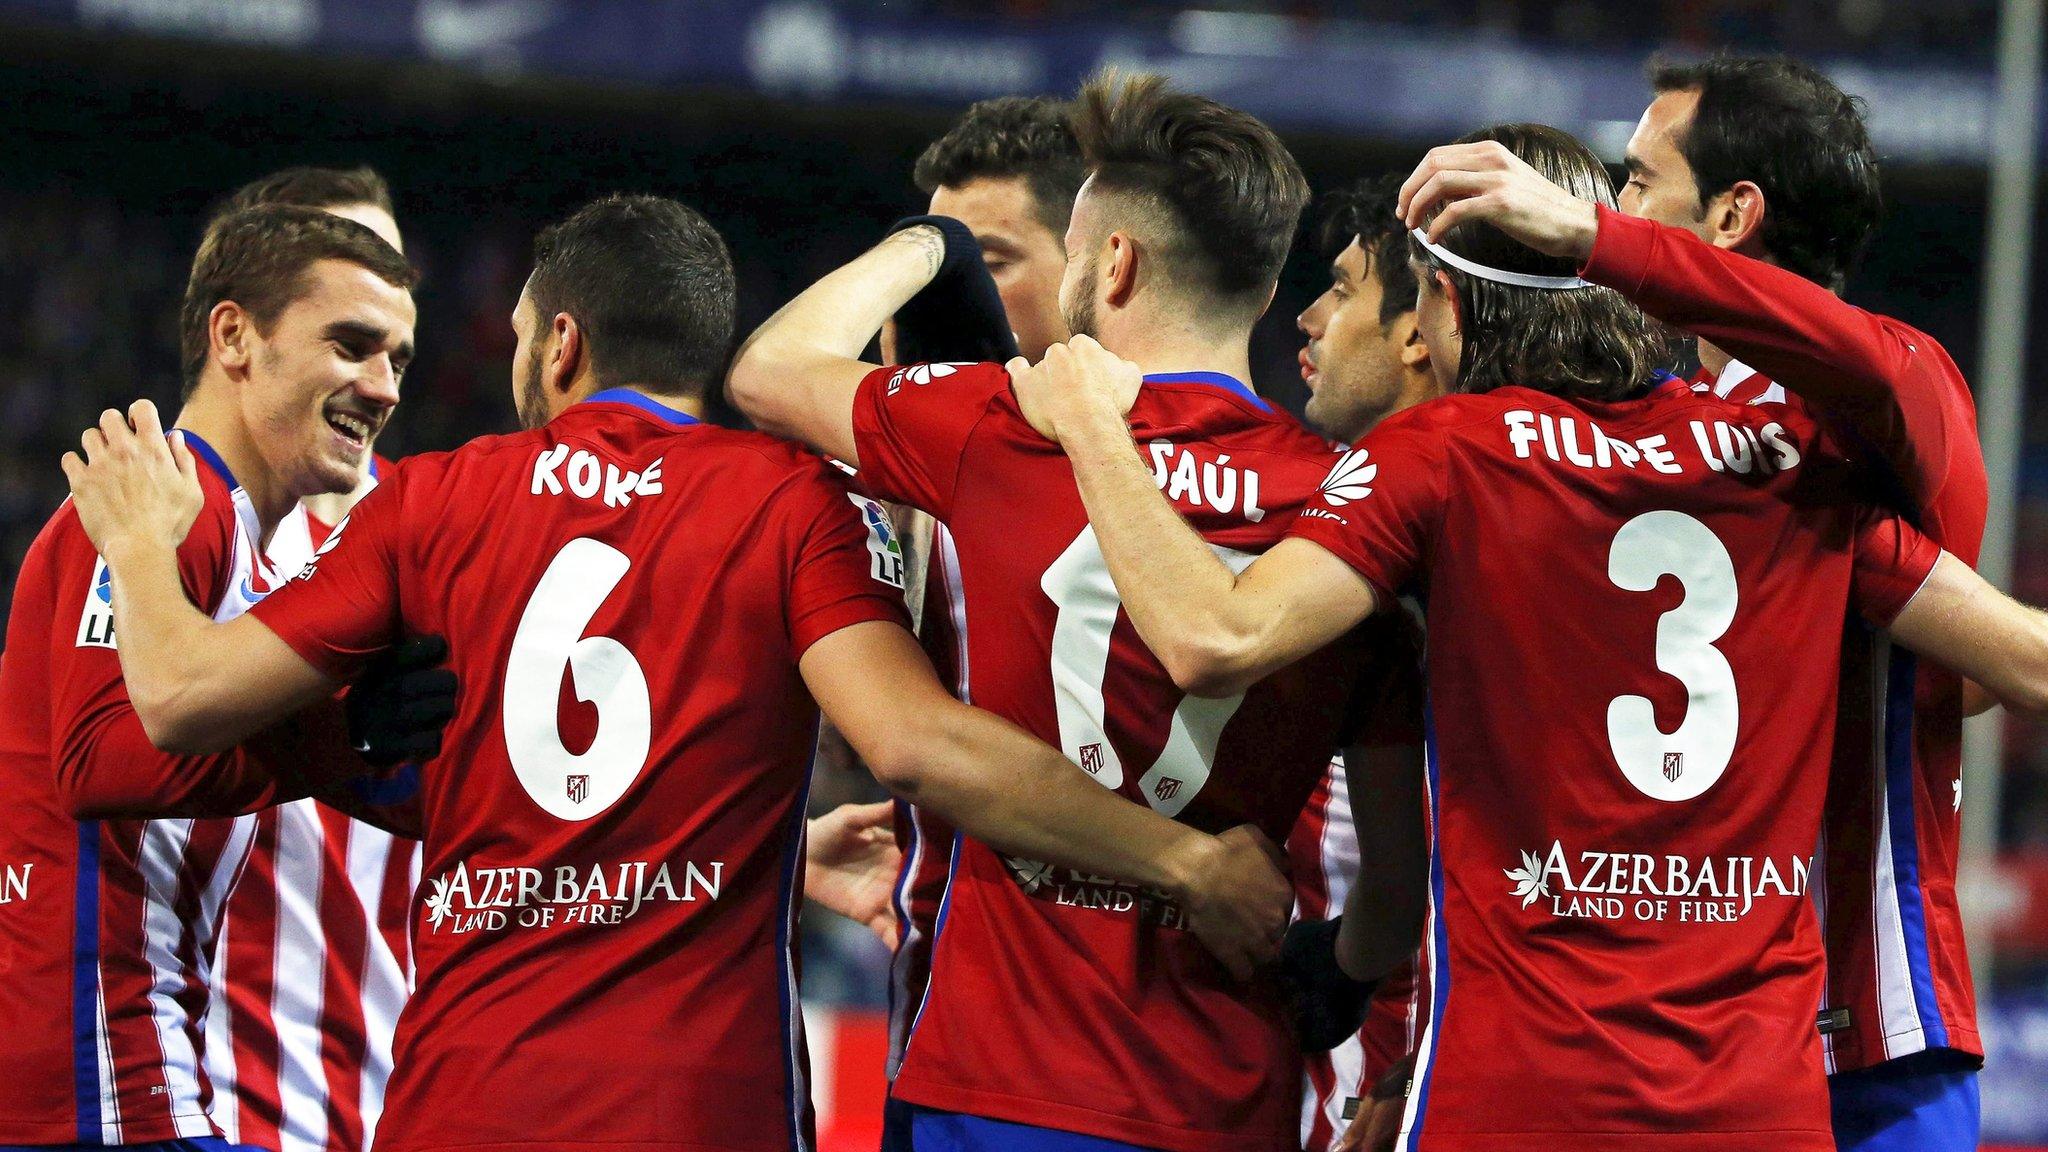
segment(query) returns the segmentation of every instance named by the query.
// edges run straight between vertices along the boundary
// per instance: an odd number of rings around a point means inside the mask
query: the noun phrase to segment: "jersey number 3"
[[[1644,513],[1628,521],[1615,536],[1609,558],[1609,578],[1623,590],[1651,592],[1665,574],[1677,576],[1685,598],[1658,619],[1655,647],[1657,668],[1684,684],[1687,695],[1686,715],[1676,730],[1668,735],[1658,728],[1651,699],[1636,694],[1610,700],[1606,725],[1613,756],[1626,779],[1644,795],[1674,803],[1694,799],[1716,784],[1730,762],[1738,728],[1739,713],[1735,677],[1726,657],[1715,645],[1734,620],[1738,598],[1734,566],[1724,543],[1700,521],[1683,513],[1668,510]]]
[[[583,635],[594,616],[631,567],[627,555],[597,540],[579,537],[565,545],[546,569],[524,609],[511,646],[503,690],[502,725],[509,758],[519,782],[542,809],[563,820],[582,821],[598,815],[614,804],[641,773],[651,745],[651,706],[648,685],[640,663],[624,645],[609,637]],[[577,699],[595,706],[598,716],[595,737],[583,754],[571,753],[565,746],[558,725],[559,694],[565,666]]]

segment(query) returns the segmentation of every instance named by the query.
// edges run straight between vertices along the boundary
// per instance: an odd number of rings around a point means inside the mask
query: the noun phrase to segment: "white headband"
[[[1498,269],[1466,259],[1429,240],[1420,229],[1411,229],[1411,236],[1428,252],[1452,267],[1475,277],[1515,287],[1550,290],[1564,290],[1593,287],[1592,283],[1575,276],[1545,276]]]

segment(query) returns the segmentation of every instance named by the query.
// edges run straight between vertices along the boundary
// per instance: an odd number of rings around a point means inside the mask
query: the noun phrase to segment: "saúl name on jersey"
[[[451,934],[519,928],[549,928],[559,924],[619,924],[635,916],[647,903],[689,903],[720,898],[724,861],[681,861],[679,877],[669,862],[635,860],[587,866],[563,865],[549,869],[521,866],[472,868],[460,862],[451,874],[430,878],[426,904],[430,931]]]
[[[663,490],[661,479],[663,457],[658,457],[642,471],[622,470],[615,464],[602,461],[592,452],[562,443],[538,453],[534,461],[530,490],[533,495],[561,495],[567,493],[583,499],[597,499],[600,494],[606,507],[625,507],[635,498],[660,494]]]
[[[1230,454],[1221,454],[1212,459],[1203,459],[1195,448],[1176,445],[1168,440],[1153,440],[1148,446],[1155,483],[1170,501],[1197,510],[1207,508],[1226,515],[1237,515],[1252,523],[1260,522],[1268,512],[1259,505],[1260,477],[1256,470],[1230,465]]]
[[[1685,462],[1663,434],[1633,439],[1615,438],[1590,419],[1514,409],[1503,414],[1508,438],[1518,458],[1529,459],[1539,450],[1548,459],[1586,469],[1637,468],[1639,464],[1669,475],[1685,474]],[[1794,468],[1801,462],[1802,454],[1783,425],[1771,421],[1756,429],[1736,422],[1692,420],[1688,422],[1701,463],[1712,472],[1773,474]]]
[[[1519,868],[1503,869],[1524,909],[1542,902],[1554,916],[1577,918],[1692,923],[1727,923],[1745,916],[1759,899],[1771,896],[1802,898],[1808,889],[1811,858],[1794,856],[1781,862],[1770,857],[1740,856],[1693,858],[1681,855],[1582,851],[1576,854],[1576,873],[1562,841],[1554,840],[1546,855],[1523,851]]]

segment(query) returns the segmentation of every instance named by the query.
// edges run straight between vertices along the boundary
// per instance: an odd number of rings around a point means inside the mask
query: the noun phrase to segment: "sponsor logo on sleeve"
[[[858,510],[867,529],[866,545],[871,556],[871,575],[875,580],[900,590],[904,588],[904,560],[901,545],[885,510],[877,502],[849,492],[848,497]]]
[[[1318,487],[1326,503],[1341,508],[1369,496],[1372,491],[1370,484],[1376,478],[1377,465],[1369,461],[1369,452],[1365,449],[1358,449],[1345,453]]]
[[[75,647],[117,648],[113,612],[111,605],[111,574],[104,561],[96,557],[92,580],[84,605],[76,637]]]
[[[349,523],[351,513],[345,515],[336,523],[308,561],[292,579],[299,580],[309,579],[314,573],[322,558],[330,552],[340,541],[344,531]]]
[[[924,363],[899,368],[891,375],[885,390],[885,396],[895,396],[900,390],[905,382],[921,386],[954,374],[962,367],[968,366],[971,362],[952,362],[948,363]]]

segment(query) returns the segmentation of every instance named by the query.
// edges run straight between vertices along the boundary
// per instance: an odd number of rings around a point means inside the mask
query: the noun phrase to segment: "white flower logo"
[[[444,876],[430,879],[431,891],[424,904],[429,915],[429,926],[437,929],[442,920],[451,915],[449,886],[449,882]]]
[[[1051,879],[1054,870],[1051,865],[1021,857],[1005,857],[1005,861],[1011,870],[1015,879],[1023,888],[1026,893],[1035,894]]]
[[[1547,866],[1534,852],[1522,851],[1523,868],[1504,870],[1504,874],[1517,885],[1512,895],[1522,898],[1522,907],[1527,908],[1539,897],[1550,897],[1547,885]]]
[[[897,369],[890,377],[885,395],[894,396],[906,381],[921,386],[956,373],[961,368],[972,362],[952,362],[948,363],[922,363]]]
[[[914,384],[923,385],[951,375],[968,362],[955,362],[953,363],[932,363],[913,365],[905,370],[905,378]]]
[[[1371,494],[1370,482],[1376,477],[1378,465],[1368,462],[1368,449],[1358,449],[1345,454],[1318,488],[1330,505],[1341,507]]]

